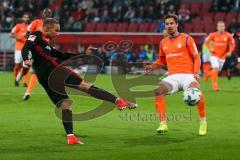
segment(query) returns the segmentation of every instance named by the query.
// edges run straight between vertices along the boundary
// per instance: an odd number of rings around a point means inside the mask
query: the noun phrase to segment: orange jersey
[[[27,30],[31,32],[37,31],[41,31],[43,26],[43,20],[41,19],[35,19],[37,20],[33,20],[28,27],[28,29]]]
[[[160,43],[159,55],[159,59],[155,62],[161,65],[163,61],[162,62],[161,58],[165,60],[166,63],[168,68],[169,74],[192,74],[195,72],[194,69],[194,62],[193,57],[198,54],[198,51],[195,43],[192,37],[182,33],[179,33],[179,35],[175,37],[171,38],[169,37],[165,37]]]
[[[24,38],[26,31],[27,33],[27,24],[23,23],[19,24],[16,24],[12,30],[11,32],[17,35],[18,36],[22,37],[22,40],[18,40],[16,39],[15,51],[16,50],[21,50],[23,47],[25,43],[26,39],[25,36]]]
[[[207,37],[206,42],[205,42],[207,47],[210,49],[210,41],[214,42],[213,43],[212,50],[211,54],[221,59],[225,59],[228,52],[230,52],[230,53],[234,50],[235,46],[235,40],[234,40],[232,35],[228,32],[225,32],[221,34],[219,32],[216,32],[212,33]]]

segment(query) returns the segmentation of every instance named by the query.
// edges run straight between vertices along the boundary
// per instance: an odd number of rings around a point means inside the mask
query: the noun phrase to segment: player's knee
[[[163,81],[158,85],[160,86],[156,89],[155,90],[155,96],[164,96],[168,94],[172,89],[172,85],[166,82],[163,82]]]
[[[218,71],[220,69],[216,67],[212,69],[215,71]]]
[[[200,86],[199,83],[195,82],[191,82],[189,86],[189,88],[198,88],[199,90]]]
[[[15,68],[20,68],[21,66],[21,64],[20,63],[16,63],[15,66]]]
[[[79,86],[80,89],[84,91],[88,91],[89,89],[90,87],[91,89],[92,84],[84,81],[83,79]]]
[[[67,110],[65,109],[72,110],[71,104],[72,106],[72,101],[68,99],[63,100],[60,104],[60,108],[63,110]]]

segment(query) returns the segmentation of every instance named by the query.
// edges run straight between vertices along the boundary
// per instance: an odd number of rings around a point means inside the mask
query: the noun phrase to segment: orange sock
[[[206,121],[206,113],[205,104],[204,95],[202,95],[200,102],[198,104],[198,108],[199,116],[201,120],[205,119]]]
[[[161,97],[157,97],[155,98],[156,110],[157,114],[159,118],[160,122],[164,122],[165,120],[165,123],[167,119],[166,116],[166,106],[165,101],[163,96],[159,96]]]
[[[217,80],[218,82],[218,71],[219,70],[216,69],[212,70],[212,85],[213,89],[214,87],[218,87]]]
[[[209,63],[203,63],[203,69],[204,75],[207,75],[210,71],[211,66],[210,65]]]
[[[37,80],[37,78],[36,74],[32,74],[31,78],[30,79],[29,85],[26,91],[26,93],[30,94],[32,90],[36,84]]]
[[[28,71],[24,76],[23,82],[27,84],[29,79],[30,73],[30,71]]]

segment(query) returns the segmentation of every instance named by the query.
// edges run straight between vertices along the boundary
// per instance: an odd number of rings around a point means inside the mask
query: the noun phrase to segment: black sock
[[[98,88],[94,86],[91,86],[87,92],[89,94],[94,97],[98,99],[105,100],[110,102],[115,103],[117,99],[117,97],[110,93],[102,89]]]
[[[26,75],[29,69],[30,68],[27,68],[23,67],[22,74],[23,76]]]
[[[72,111],[67,109],[63,110],[62,111],[62,121],[64,128],[66,132],[66,134],[73,134],[73,128],[72,115]]]

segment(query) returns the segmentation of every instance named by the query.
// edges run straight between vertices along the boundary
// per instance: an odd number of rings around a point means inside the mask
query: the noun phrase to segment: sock
[[[212,71],[212,86],[215,87],[219,85],[217,85],[218,77],[218,71],[219,70],[215,69],[213,70]]]
[[[23,83],[26,83],[27,84],[29,79],[30,73],[30,71],[28,71],[24,76]]]
[[[72,111],[67,109],[63,110],[62,111],[62,121],[65,131],[67,135],[72,134],[73,134],[73,128],[72,115]]]
[[[14,69],[14,78],[16,79],[17,76],[20,71],[21,71],[21,67],[16,68],[15,66]]]
[[[207,75],[210,71],[211,66],[210,65],[209,63],[203,63],[203,69],[204,75]]]
[[[32,90],[36,84],[37,80],[37,78],[36,74],[32,74],[32,75],[30,79],[29,85],[26,91],[26,93],[30,94],[32,91]]]
[[[198,104],[198,110],[199,116],[201,121],[206,121],[206,115],[205,102],[204,95],[202,95],[200,102]]]
[[[161,123],[166,123],[166,106],[165,101],[163,96],[159,96],[161,97],[156,97],[155,100],[156,111],[158,116]]]
[[[111,102],[115,104],[115,103],[117,99],[117,97],[110,93],[102,89],[98,88],[94,86],[91,86],[87,92],[89,94],[94,97],[98,99],[105,100]]]

